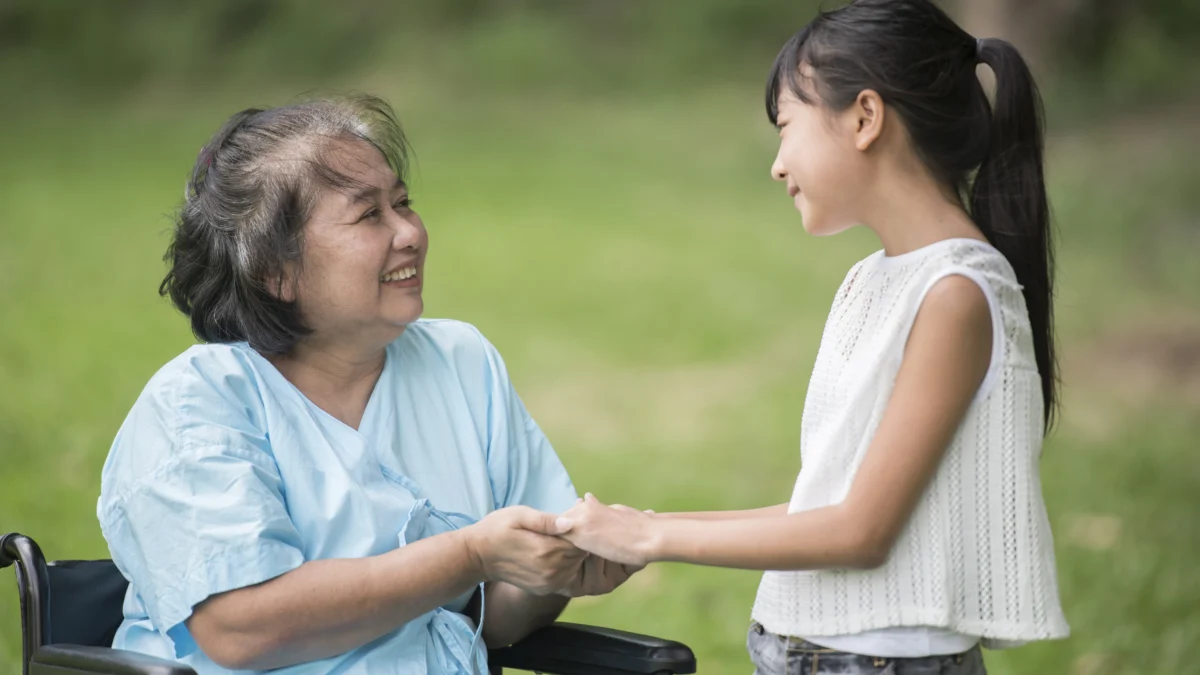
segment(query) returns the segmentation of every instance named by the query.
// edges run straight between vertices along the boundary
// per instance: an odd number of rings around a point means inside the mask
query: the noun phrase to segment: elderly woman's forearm
[[[225,668],[266,670],[329,657],[357,648],[395,630],[410,620],[455,599],[483,581],[483,573],[458,532],[452,532],[416,542],[395,551],[369,558],[313,561],[268,582],[214,596],[197,606],[187,625],[197,643],[212,660]]]
[[[503,582],[492,582],[486,586],[486,604],[483,637],[487,646],[492,649],[509,645],[521,640],[537,629],[554,621],[566,607],[569,599],[559,595],[539,596]]]

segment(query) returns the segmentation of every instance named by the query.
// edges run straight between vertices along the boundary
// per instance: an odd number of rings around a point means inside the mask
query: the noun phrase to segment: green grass
[[[775,146],[754,86],[681,91],[659,98],[505,95],[384,74],[358,82],[395,102],[418,153],[413,195],[432,235],[426,315],[456,317],[477,324],[503,352],[518,389],[555,444],[579,488],[612,500],[665,510],[751,507],[786,500],[798,469],[798,428],[806,382],[831,296],[846,269],[875,246],[863,231],[823,240],[806,237],[782,190],[767,177]],[[1046,447],[1043,468],[1047,502],[1056,531],[1063,600],[1075,633],[1069,640],[987,655],[992,673],[1197,673],[1200,650],[1200,579],[1194,572],[1200,537],[1193,520],[1200,512],[1200,398],[1192,384],[1200,375],[1200,346],[1200,273],[1197,269],[1195,134],[1163,146],[1113,140],[1106,129],[1077,130],[1052,145],[1051,181],[1061,234],[1060,321],[1068,387],[1064,423]],[[148,97],[101,109],[39,109],[0,130],[0,530],[29,533],[55,558],[107,556],[94,516],[99,472],[112,436],[148,376],[192,341],[184,321],[156,293],[169,223],[195,152],[229,111],[286,97],[214,92],[184,97]],[[697,650],[702,674],[749,672],[743,641],[758,574],[667,565],[645,571],[611,597],[574,603],[566,618],[681,639]],[[0,592],[0,671],[17,672],[20,647],[15,592]],[[1166,334],[1182,336],[1182,352],[1157,348]]]

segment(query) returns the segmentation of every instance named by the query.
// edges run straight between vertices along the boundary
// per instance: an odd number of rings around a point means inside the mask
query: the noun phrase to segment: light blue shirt
[[[244,343],[196,345],[166,365],[151,379],[121,427],[104,467],[97,513],[114,561],[131,583],[114,646],[181,661],[202,675],[230,672],[209,660],[197,646],[184,623],[196,605],[211,595],[263,582],[315,559],[371,557],[474,522],[493,510],[517,504],[560,513],[574,504],[577,494],[561,462],[514,392],[499,354],[474,327],[456,321],[420,320],[387,348],[386,363],[356,431],[312,404],[265,359]],[[471,621],[461,614],[471,593],[417,618],[376,641],[348,653],[275,671],[289,675],[327,673],[486,674],[486,648]]]

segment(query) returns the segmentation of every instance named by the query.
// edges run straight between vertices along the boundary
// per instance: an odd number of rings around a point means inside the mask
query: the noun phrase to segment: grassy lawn
[[[660,510],[746,508],[785,501],[798,470],[799,415],[825,312],[845,270],[876,244],[862,231],[820,241],[806,236],[781,188],[767,177],[775,145],[755,88],[716,87],[655,98],[506,95],[438,86],[399,76],[366,78],[357,85],[387,95],[400,111],[418,156],[413,197],[432,234],[426,313],[474,322],[501,350],[522,396],[557,448],[579,487],[607,499]],[[1042,461],[1046,496],[1056,533],[1063,600],[1075,634],[1068,640],[986,655],[992,673],[1200,673],[1200,527],[1200,287],[1196,125],[1159,138],[1156,123],[1135,120],[1086,129],[1060,129],[1051,145],[1052,196],[1060,228],[1060,328],[1066,380],[1066,414]],[[34,535],[52,558],[107,556],[94,516],[99,472],[113,434],[148,376],[193,341],[184,322],[156,293],[170,219],[195,152],[228,113],[246,105],[287,100],[258,92],[147,98],[98,109],[40,109],[0,128],[0,531]],[[702,673],[749,673],[743,641],[758,574],[666,565],[648,569],[611,597],[574,602],[566,618],[684,640],[696,650]],[[0,672],[20,672],[16,597],[8,580],[0,598]]]

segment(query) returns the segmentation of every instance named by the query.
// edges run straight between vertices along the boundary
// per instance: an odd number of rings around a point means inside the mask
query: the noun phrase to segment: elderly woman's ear
[[[269,274],[264,282],[267,292],[274,298],[282,302],[291,303],[295,302],[297,298],[297,280],[294,268],[294,263],[285,263],[282,270]]]

